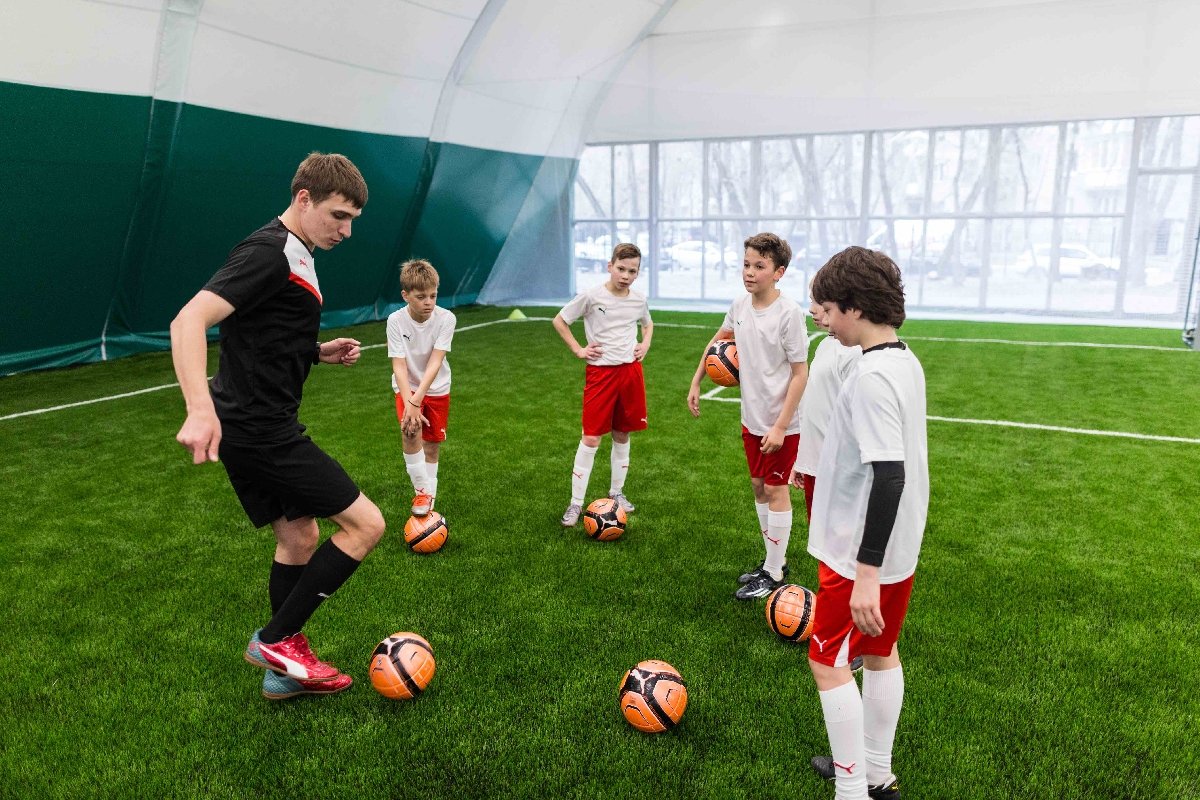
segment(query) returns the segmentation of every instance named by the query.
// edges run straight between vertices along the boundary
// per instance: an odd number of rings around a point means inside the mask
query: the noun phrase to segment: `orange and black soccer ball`
[[[786,584],[777,588],[768,596],[765,613],[769,626],[780,638],[792,642],[804,642],[812,635],[815,615],[816,595],[806,588],[795,584]]]
[[[739,362],[735,340],[723,339],[714,342],[707,351],[705,357],[705,369],[708,376],[713,382],[719,385],[729,387],[739,385]]]
[[[647,660],[638,663],[634,668],[626,672],[620,685],[619,696],[619,706],[627,722],[640,731],[647,733],[658,733],[673,729],[679,722],[687,706],[688,696],[686,685],[678,671],[668,663],[658,660]]]
[[[449,532],[447,523],[442,515],[434,511],[430,511],[426,516],[410,516],[404,527],[404,537],[408,546],[413,552],[424,554],[436,552],[442,547],[448,538]]]
[[[394,700],[412,699],[421,693],[433,678],[436,668],[432,647],[424,638],[412,632],[398,632],[383,640],[373,652],[369,670],[369,674],[372,685],[382,695]]]
[[[620,537],[625,531],[627,520],[626,514],[615,499],[609,498],[600,498],[589,504],[583,515],[583,525],[585,533],[591,538],[601,541],[611,541]]]

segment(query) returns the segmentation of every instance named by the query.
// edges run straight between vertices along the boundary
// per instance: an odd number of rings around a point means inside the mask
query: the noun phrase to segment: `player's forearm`
[[[393,357],[392,359],[392,366],[393,374],[399,394],[407,399],[411,392],[408,380],[408,372],[406,359]]]
[[[440,369],[445,357],[445,351],[434,350],[431,355],[421,382],[414,394],[422,399],[435,379]]]
[[[207,381],[207,344],[205,322],[186,307],[171,323],[170,330],[173,366],[183,395],[188,413],[210,411],[214,409]]]
[[[776,427],[786,430],[794,417],[807,382],[807,365],[799,365],[804,369],[794,370],[789,382],[782,409],[776,423]]]
[[[642,325],[641,332],[641,342],[646,350],[649,348],[651,344],[653,333],[653,323]]]
[[[893,530],[905,482],[905,470],[903,461],[872,462],[873,480],[865,518],[863,536],[857,556],[858,563],[876,567],[882,566],[888,542]]]

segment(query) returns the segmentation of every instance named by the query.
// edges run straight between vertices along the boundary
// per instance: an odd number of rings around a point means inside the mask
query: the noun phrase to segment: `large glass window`
[[[903,271],[910,308],[1176,320],[1183,318],[1200,200],[1200,115],[751,138],[610,145],[587,148],[581,157],[574,194],[575,272],[577,289],[606,279],[605,265],[615,242],[635,241],[644,251],[642,289],[657,299],[727,301],[742,292],[739,274],[744,239],[770,229],[788,240],[795,254],[781,286],[802,301],[812,274],[833,254],[855,242],[890,253]]]

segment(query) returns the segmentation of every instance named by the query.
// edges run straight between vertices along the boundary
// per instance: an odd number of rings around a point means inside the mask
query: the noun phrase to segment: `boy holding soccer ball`
[[[418,259],[405,262],[400,269],[400,282],[406,306],[389,315],[386,325],[388,352],[392,366],[392,389],[395,395],[396,414],[401,428],[404,459],[415,495],[411,511],[414,516],[427,516],[432,509],[437,493],[440,443],[445,441],[450,401],[451,370],[445,355],[450,351],[457,320],[452,312],[436,305],[439,275],[428,261]]]
[[[792,257],[788,243],[774,233],[760,233],[746,239],[742,277],[747,294],[734,300],[721,326],[703,352],[718,339],[735,339],[740,366],[742,440],[749,468],[759,526],[766,551],[762,564],[741,576],[734,597],[742,601],[765,596],[782,584],[786,568],[786,552],[793,520],[789,484],[797,451],[800,427],[798,405],[806,387],[808,342],[803,309],[777,288]],[[694,417],[699,417],[700,384],[706,370],[702,354],[686,401]]]
[[[647,412],[642,362],[651,344],[653,326],[645,296],[630,288],[640,272],[641,250],[631,242],[615,246],[608,268],[610,279],[604,283],[580,293],[557,314],[553,321],[554,327],[575,356],[587,362],[582,418],[582,434],[573,465],[570,502],[560,521],[564,527],[575,527],[580,517],[595,456],[603,435],[612,432],[610,496],[628,514],[636,510],[623,491],[630,461],[630,433],[647,428]],[[570,324],[583,317],[587,345],[580,345],[571,331]],[[641,324],[641,341],[637,341],[637,325]]]
[[[862,353],[835,400],[817,468],[808,550],[819,561],[819,589],[808,657],[819,693],[832,754],[813,758],[813,768],[824,778],[836,781],[836,798],[900,798],[899,784],[892,769],[892,749],[904,693],[904,679],[896,642],[905,618],[926,521],[929,495],[925,380],[922,365],[895,333],[906,319],[900,270],[885,254],[853,246],[834,256],[814,277],[812,295],[825,311],[830,333],[847,347],[861,346]],[[848,663],[861,653],[865,661],[861,695]]]

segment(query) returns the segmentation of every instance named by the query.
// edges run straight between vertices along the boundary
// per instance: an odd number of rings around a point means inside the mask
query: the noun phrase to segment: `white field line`
[[[1189,349],[1159,346],[1069,342],[1044,342],[997,339],[980,339],[937,337],[903,337],[907,340],[1040,346],[1091,347],[1100,348],[1157,350],[1176,352],[1197,352]],[[178,387],[179,383],[171,383],[124,393],[0,416],[0,422],[12,419],[64,410]],[[458,328],[456,332],[464,332],[489,327],[493,325],[518,322],[551,322],[553,317],[528,317],[522,320],[499,319]],[[1138,434],[1092,432],[1096,435],[1108,435],[1190,442],[1195,440],[1166,437],[1145,436]],[[677,323],[656,323],[654,327],[713,330],[713,326]],[[717,398],[718,386],[700,398],[728,402],[741,402],[736,398]],[[1040,427],[1030,424],[995,421],[967,421],[979,424],[1012,425],[1019,427]],[[386,347],[386,343],[363,346],[362,351]],[[820,337],[824,334],[816,331],[809,339]],[[1053,430],[1076,430],[1072,429],[1047,427]],[[1082,434],[1089,431],[1079,430]]]
[[[1057,426],[1012,421],[957,418],[927,415],[927,420],[960,424],[987,425],[1001,427],[1009,427],[1070,433],[1084,435],[1103,436],[1144,440],[1194,444],[1200,444],[1200,439],[1115,431],[1108,431]],[[718,386],[701,396],[701,399],[735,403],[740,403],[740,398],[716,396],[724,388]]]

